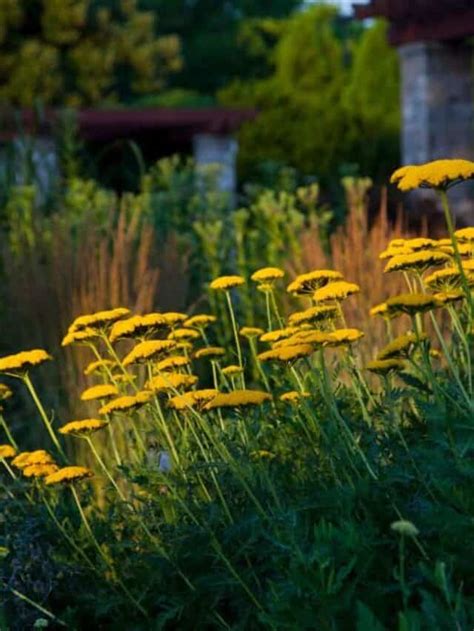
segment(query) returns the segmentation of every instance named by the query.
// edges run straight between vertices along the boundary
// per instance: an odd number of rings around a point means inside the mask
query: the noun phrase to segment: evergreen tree
[[[155,14],[137,9],[136,0],[0,0],[0,102],[30,107],[38,100],[47,105],[93,105],[101,102],[130,101],[136,95],[161,89],[168,74],[179,69],[181,65],[179,39],[173,35],[155,37]]]

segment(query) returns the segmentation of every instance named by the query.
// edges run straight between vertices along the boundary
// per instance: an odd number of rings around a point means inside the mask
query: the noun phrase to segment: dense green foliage
[[[345,30],[342,38],[336,12],[328,7],[318,7],[294,15],[282,27],[275,47],[268,51],[274,70],[268,78],[252,81],[237,81],[220,92],[221,101],[228,106],[254,106],[260,111],[257,121],[246,124],[239,134],[240,148],[239,156],[241,171],[246,176],[253,172],[260,161],[272,159],[293,166],[305,173],[316,172],[321,178],[326,179],[356,170],[380,178],[385,176],[398,160],[399,113],[398,93],[399,85],[397,56],[386,42],[386,25],[377,23],[363,31],[362,35]]]
[[[110,102],[127,102],[134,96],[160,90],[167,74],[180,68],[179,39],[172,35],[157,38],[154,31],[155,14],[137,9],[135,0],[20,0],[0,0],[0,102],[28,107],[38,102],[48,105],[70,105],[79,106]]]

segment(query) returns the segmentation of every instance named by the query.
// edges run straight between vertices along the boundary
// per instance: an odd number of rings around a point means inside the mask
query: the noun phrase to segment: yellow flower
[[[310,394],[306,392],[290,391],[284,393],[279,397],[282,402],[293,404],[298,404],[302,398],[306,398],[310,396]]]
[[[38,464],[34,465],[29,465],[22,469],[22,473],[25,477],[30,478],[28,477],[41,478],[46,477],[58,471],[58,466],[54,464]]]
[[[215,323],[217,319],[215,316],[206,314],[198,314],[189,318],[184,322],[184,326],[187,327],[204,328],[210,324]]]
[[[64,484],[76,482],[93,476],[93,472],[88,468],[80,466],[68,466],[62,468],[55,472],[47,476],[45,481],[47,485],[59,484],[62,483]]]
[[[120,412],[140,407],[148,402],[152,397],[154,393],[144,390],[146,391],[139,392],[135,395],[127,395],[119,397],[110,401],[99,409],[99,414],[105,415],[114,412]]]
[[[437,301],[443,305],[452,303],[464,300],[465,296],[461,290],[452,290],[450,291],[439,292],[433,295]]]
[[[123,365],[125,366],[145,360],[150,359],[158,355],[166,354],[176,347],[176,342],[169,340],[149,340],[138,343],[123,360]]]
[[[469,242],[474,241],[474,226],[470,226],[472,227],[468,227],[457,230],[454,233],[457,239],[462,242],[464,241],[468,241]]]
[[[360,288],[357,284],[344,281],[339,281],[330,283],[314,292],[313,299],[317,302],[322,302],[335,300],[337,301],[342,300],[353,294],[360,292]]]
[[[263,362],[268,361],[290,362],[311,355],[315,350],[312,345],[300,343],[292,346],[277,348],[259,354],[258,359]]]
[[[353,328],[347,328],[334,331],[329,334],[329,338],[325,345],[332,346],[336,346],[348,344],[355,342],[365,335],[363,332],[357,329]]]
[[[146,383],[146,388],[156,392],[161,391],[177,389],[184,387],[191,387],[197,383],[198,379],[195,375],[176,373],[166,373],[165,375],[156,376],[154,377]]]
[[[265,392],[254,390],[236,390],[229,393],[219,393],[212,399],[204,405],[203,410],[210,410],[225,407],[240,407],[254,405],[259,405],[271,399],[271,395]]]
[[[387,264],[384,270],[384,273],[396,271],[402,271],[411,270],[422,271],[430,267],[442,264],[449,260],[449,256],[446,253],[437,251],[419,251],[411,254],[394,256]]]
[[[12,465],[22,470],[25,466],[38,465],[54,464],[54,460],[50,454],[44,450],[37,450],[30,452],[23,452],[17,455],[12,461]]]
[[[388,315],[388,307],[386,303],[386,302],[377,305],[371,308],[369,312],[370,316],[375,317],[373,316],[380,315],[384,317]]]
[[[119,394],[119,392],[116,386],[109,384],[102,384],[100,385],[93,386],[83,391],[80,397],[82,401],[89,401],[99,399],[103,399],[115,396]]]
[[[458,245],[458,249],[460,256],[466,258],[474,256],[474,243],[470,242],[459,242]],[[450,244],[448,245],[444,245],[439,248],[442,251],[452,257],[454,256],[454,247]]]
[[[0,358],[0,372],[15,374],[22,374],[27,372],[31,368],[53,358],[45,351],[40,349],[33,349],[35,350],[25,351],[13,355],[5,356]]]
[[[429,311],[439,306],[439,304],[434,296],[425,294],[416,293],[414,294],[403,294],[387,299],[387,305],[390,314],[394,314],[405,313],[411,315],[424,312]]]
[[[227,276],[222,276],[215,279],[210,283],[210,288],[214,290],[222,290],[226,291],[230,289],[244,284],[245,282],[244,278],[240,276],[236,275],[231,275]]]
[[[12,458],[16,456],[16,451],[11,445],[7,444],[2,444],[4,445],[0,445],[0,459],[8,459]]]
[[[397,247],[389,247],[379,254],[379,259],[382,260],[388,259],[396,255],[404,255],[413,253],[413,249],[409,247],[405,246]]]
[[[251,280],[260,283],[266,283],[271,282],[284,277],[284,271],[278,268],[274,267],[264,267],[254,272],[251,276]]]
[[[308,322],[318,322],[334,318],[338,313],[337,307],[333,305],[324,305],[322,306],[312,307],[302,311],[296,312],[290,315],[288,319],[291,325],[299,325]]]
[[[218,394],[218,390],[214,389],[204,389],[202,390],[197,390],[174,396],[169,399],[168,406],[176,410],[181,410],[190,409],[188,408],[197,406],[199,409]]]
[[[159,371],[165,371],[181,367],[185,367],[191,363],[191,361],[188,357],[184,356],[173,356],[164,359],[159,362],[156,367]]]
[[[194,355],[196,359],[207,357],[217,357],[224,356],[225,352],[224,348],[218,347],[205,347],[207,348],[199,349]]]
[[[258,327],[242,327],[239,332],[242,337],[248,338],[252,338],[260,336],[264,334],[264,330]]]
[[[68,332],[71,333],[87,327],[99,327],[108,324],[110,324],[130,314],[130,309],[120,307],[114,309],[96,312],[96,313],[79,316],[75,319],[69,328]]]
[[[405,246],[415,251],[424,250],[434,249],[439,246],[439,242],[433,239],[429,238],[421,237],[413,238],[405,241]]]
[[[275,458],[275,454],[274,454],[267,450],[258,450],[250,453],[250,457],[257,459],[267,459],[271,460]]]
[[[65,347],[75,343],[82,342],[87,342],[93,338],[97,337],[98,333],[93,329],[89,327],[76,331],[73,331],[66,334],[62,340],[61,345]]]
[[[450,267],[438,270],[428,276],[424,279],[424,283],[429,287],[435,289],[442,289],[446,287],[454,287],[459,285],[461,278],[459,270],[457,267]]]
[[[88,376],[89,375],[102,370],[100,369],[111,368],[115,366],[115,362],[111,360],[103,359],[91,362],[90,362],[84,370],[84,374]]]
[[[272,349],[279,349],[297,345],[306,344],[317,345],[321,346],[333,340],[331,337],[331,333],[326,332],[315,329],[310,329],[308,330],[303,330],[299,331],[289,338],[279,341],[272,345]]]
[[[223,368],[222,369],[222,374],[226,376],[233,376],[241,374],[243,370],[240,366],[236,365],[230,365]]]
[[[387,359],[383,360],[375,360],[367,363],[366,369],[377,374],[386,374],[392,371],[397,370],[402,370],[404,367],[404,361],[397,359]]]
[[[293,282],[288,285],[287,292],[299,295],[312,293],[317,289],[322,287],[330,282],[341,280],[343,277],[340,272],[332,270],[316,270],[299,275]]]
[[[166,312],[162,314],[161,314],[165,320],[166,323],[171,327],[179,323],[181,323],[187,320],[188,315],[178,312]]]
[[[403,335],[398,336],[387,345],[378,353],[377,358],[379,360],[391,359],[392,358],[407,357],[414,345],[416,345],[418,340],[416,335],[412,333],[408,333]],[[422,339],[426,338],[423,334]]]
[[[173,331],[168,335],[168,339],[175,340],[189,340],[196,339],[200,337],[200,333],[194,329],[182,328],[178,328]]]
[[[467,160],[457,159],[449,160],[438,160],[417,166],[411,165],[403,167],[394,172],[391,178],[391,182],[396,184],[400,190],[405,191],[421,187],[444,189],[451,185],[474,177],[474,163]]]
[[[156,313],[151,313],[146,315],[137,315],[114,323],[110,332],[109,339],[112,343],[117,339],[141,335],[150,330],[168,326],[166,319],[162,314]]]
[[[12,391],[6,384],[0,383],[0,401],[6,400],[13,396],[13,392]]]
[[[107,426],[107,421],[100,420],[96,419],[86,419],[82,420],[71,421],[57,430],[64,435],[73,435],[81,437],[85,435],[89,435]]]
[[[265,342],[276,342],[283,339],[287,338],[291,336],[299,330],[297,327],[285,327],[287,328],[277,329],[267,332],[260,336],[260,341]]]

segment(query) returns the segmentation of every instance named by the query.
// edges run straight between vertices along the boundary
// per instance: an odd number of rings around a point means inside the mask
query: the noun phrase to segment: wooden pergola
[[[375,17],[384,17],[390,22],[389,38],[391,43],[396,46],[418,41],[440,41],[459,40],[471,36],[474,32],[474,0],[371,0],[368,4],[362,5],[354,4],[355,16],[360,19]]]

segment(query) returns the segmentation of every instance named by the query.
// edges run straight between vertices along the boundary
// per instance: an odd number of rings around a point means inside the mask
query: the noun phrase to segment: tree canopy
[[[0,101],[21,106],[32,106],[36,100],[49,105],[91,105],[103,102],[127,102],[136,95],[160,90],[168,74],[181,68],[179,37],[171,34],[157,38],[155,31],[155,13],[138,9],[136,0],[0,0]]]

